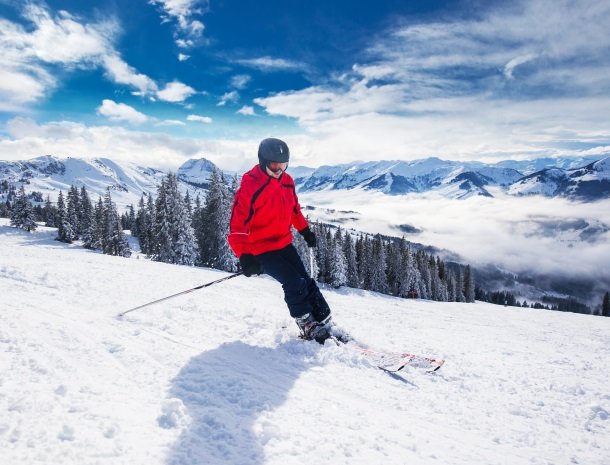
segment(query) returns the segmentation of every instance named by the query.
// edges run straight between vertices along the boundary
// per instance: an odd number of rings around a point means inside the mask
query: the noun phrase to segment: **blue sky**
[[[565,155],[610,154],[610,4],[591,0],[536,0],[524,2],[405,0],[352,1],[120,0],[85,1],[81,0],[29,1],[0,0],[0,159],[24,159],[48,153],[64,156],[107,156],[153,166],[176,167],[188,158],[207,157],[226,169],[239,169],[252,164],[259,139],[269,136],[283,137],[291,145],[294,163],[312,166],[357,160],[412,159],[434,156],[448,159],[493,160]]]

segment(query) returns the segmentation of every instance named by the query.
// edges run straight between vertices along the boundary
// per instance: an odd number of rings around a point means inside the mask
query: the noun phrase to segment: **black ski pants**
[[[310,278],[300,257],[295,247],[292,244],[282,249],[264,253],[256,256],[262,266],[265,273],[271,276],[282,284],[285,301],[293,318],[299,317],[311,312],[317,321],[322,321],[330,315],[330,308],[319,289],[315,280]]]

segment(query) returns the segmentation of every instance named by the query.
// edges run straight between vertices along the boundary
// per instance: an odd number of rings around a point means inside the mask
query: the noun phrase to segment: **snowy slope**
[[[44,228],[30,235],[8,227],[6,220],[0,220],[0,453],[2,465],[47,464],[79,465],[86,464],[249,464],[450,464],[455,465],[608,464],[610,423],[610,318],[501,307],[485,304],[459,304],[395,299],[355,290],[325,291],[338,322],[367,343],[391,349],[406,349],[447,358],[447,364],[435,376],[407,369],[399,379],[374,369],[351,350],[297,340],[277,284],[268,278],[238,278],[133,313],[124,320],[115,319],[116,312],[226,275],[216,271],[106,256],[51,240],[53,232]]]

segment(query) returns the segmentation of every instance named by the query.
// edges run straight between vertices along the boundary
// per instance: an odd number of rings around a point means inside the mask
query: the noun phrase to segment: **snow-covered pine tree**
[[[393,241],[389,241],[386,245],[387,269],[388,292],[392,295],[398,296],[401,288],[401,283],[404,278],[405,269],[403,263],[403,258],[400,252],[400,247],[404,238],[399,242]]]
[[[11,225],[29,232],[36,230],[37,226],[35,219],[33,208],[28,199],[22,184],[19,190],[12,206],[10,221]]]
[[[372,258],[370,266],[370,290],[382,293],[388,293],[389,289],[386,272],[387,268],[387,259],[385,249],[384,242],[380,234],[377,234],[372,242]]]
[[[81,232],[80,229],[79,215],[78,213],[80,209],[78,189],[73,185],[69,189],[67,196],[67,201],[66,212],[67,222],[70,224],[73,235],[70,239],[73,241],[79,238]]]
[[[149,233],[147,213],[146,206],[144,199],[144,195],[142,195],[139,201],[138,205],[138,209],[135,221],[136,225],[131,234],[138,238],[140,246],[140,251],[145,254],[148,254],[148,239]]]
[[[318,281],[325,283],[330,283],[331,279],[331,266],[333,250],[332,245],[332,236],[330,232],[330,228],[326,225],[316,222],[314,228],[314,233],[316,234],[317,244],[314,254],[315,254],[315,260],[318,265]]]
[[[610,293],[608,292],[607,291],[604,295],[602,303],[602,316],[610,317]]]
[[[344,254],[346,258],[347,270],[347,281],[346,283],[348,287],[358,288],[360,284],[358,277],[358,267],[356,259],[356,253],[355,242],[352,237],[348,230],[347,232],[346,230],[345,235],[343,242],[343,248]]]
[[[338,288],[347,284],[347,261],[344,253],[342,232],[340,228],[338,228],[331,242],[330,273],[330,279],[329,284],[335,288]]]
[[[146,254],[152,257],[156,254],[159,249],[159,244],[156,242],[155,229],[157,221],[157,215],[154,201],[151,193],[149,193],[146,203],[146,210],[147,214],[146,219],[147,223],[146,224],[147,251]]]
[[[464,293],[464,275],[462,272],[462,268],[460,267],[456,272],[455,278],[456,282],[456,293],[455,297],[457,302],[465,302],[466,300]]]
[[[361,235],[358,240],[356,248],[357,252],[358,260],[359,277],[360,283],[360,288],[365,289],[371,289],[372,247],[371,241],[365,236]]]
[[[137,237],[138,232],[137,229],[136,216],[134,208],[132,204],[130,204],[128,208],[127,219],[127,228],[125,228],[130,230],[132,236]]]
[[[49,195],[47,195],[43,209],[43,219],[46,227],[57,227],[57,208],[53,206]]]
[[[175,195],[176,208],[177,212],[175,227],[176,229],[175,233],[174,250],[175,263],[190,266],[194,266],[198,257],[195,235],[192,226],[192,218],[189,206],[190,201],[182,197],[178,191],[176,179],[174,175],[171,188],[172,195]]]
[[[63,195],[62,191],[60,190],[58,197],[57,207],[58,211],[57,215],[58,221],[58,234],[56,239],[62,242],[71,243],[74,236],[74,233],[72,229],[72,225],[69,222]]]
[[[427,255],[423,251],[419,251],[415,254],[417,266],[421,277],[420,286],[420,297],[424,299],[432,299],[433,297],[431,292],[432,286],[432,281],[431,272]]]
[[[475,302],[475,288],[473,272],[470,266],[471,265],[467,265],[464,272],[464,298],[466,302]]]
[[[223,175],[216,167],[211,173],[209,186],[204,205],[199,214],[198,223],[200,228],[196,235],[198,240],[201,260],[202,265],[209,267],[232,271],[237,270],[237,261],[233,254],[227,241],[228,231],[233,197],[230,193]]]
[[[168,204],[166,184],[167,179],[165,176],[158,187],[157,194],[155,201],[155,211],[156,215],[153,230],[155,249],[152,256],[153,260],[169,263],[174,263],[172,242],[171,221],[171,217],[172,213],[168,211],[170,207]]]
[[[104,197],[103,207],[104,221],[105,226],[104,228],[105,238],[102,251],[106,254],[127,257],[131,256],[131,251],[126,237],[123,231],[119,215],[116,206],[112,200],[109,187]]]
[[[94,220],[93,215],[93,207],[88,193],[84,184],[80,189],[78,219],[79,225],[80,237],[85,247],[90,248],[92,243],[92,235],[93,231],[92,224]]]
[[[176,174],[169,173],[162,181],[159,187],[155,207],[156,220],[154,230],[154,241],[156,248],[153,259],[168,263],[188,265],[194,265],[196,260],[196,253],[195,236],[192,227],[192,219],[189,214],[185,203],[178,189]]]
[[[91,227],[91,234],[90,243],[89,247],[95,249],[102,250],[104,246],[105,237],[105,233],[104,208],[103,201],[101,197],[99,197],[97,202],[94,207],[93,212],[93,221]]]
[[[401,248],[401,253],[403,256],[403,265],[405,269],[405,275],[404,282],[401,283],[401,289],[399,295],[403,297],[415,297],[424,298],[425,293],[425,289],[420,271],[417,265],[416,259],[410,246],[405,243]]]

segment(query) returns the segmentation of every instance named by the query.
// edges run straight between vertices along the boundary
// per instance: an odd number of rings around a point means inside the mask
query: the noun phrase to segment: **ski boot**
[[[311,313],[307,313],[294,319],[301,331],[300,337],[306,340],[314,340],[322,345],[331,336],[326,326],[326,322],[320,322],[316,321]]]

